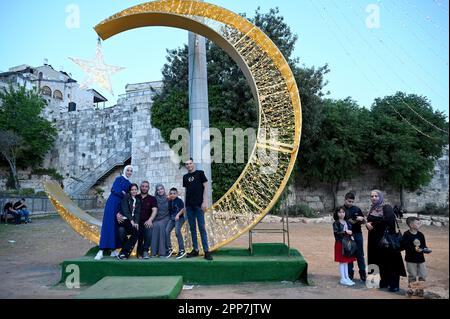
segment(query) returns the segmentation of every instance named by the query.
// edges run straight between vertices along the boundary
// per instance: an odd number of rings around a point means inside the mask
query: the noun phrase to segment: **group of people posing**
[[[213,259],[209,251],[204,214],[208,207],[208,181],[203,171],[195,169],[195,162],[191,159],[185,163],[188,173],[183,176],[183,186],[186,191],[186,204],[180,197],[177,188],[172,188],[167,195],[165,187],[161,184],[156,185],[154,196],[149,194],[150,186],[149,181],[144,181],[139,185],[131,183],[130,179],[133,173],[133,169],[131,165],[125,167],[122,175],[116,178],[105,207],[102,225],[99,249],[95,259],[102,260],[105,251],[109,251],[111,255],[121,260],[128,259],[137,243],[137,255],[138,259],[161,258],[170,258],[174,251],[171,240],[171,233],[175,229],[178,245],[177,259],[185,257],[190,258],[199,256],[199,250],[197,236],[197,223],[199,230],[205,259],[209,260]],[[193,250],[188,254],[185,250],[184,239],[182,233],[182,228],[187,219],[189,224],[192,240]]]
[[[362,226],[364,225],[368,232],[368,243],[367,247],[368,265],[378,265],[380,278],[379,289],[387,288],[392,292],[399,292],[400,277],[406,277],[406,270],[402,259],[401,250],[405,251],[406,268],[408,273],[408,294],[423,295],[423,284],[427,276],[424,254],[432,252],[426,247],[425,236],[419,230],[421,225],[419,217],[408,217],[406,220],[409,230],[404,232],[401,241],[400,249],[386,249],[380,242],[386,234],[395,235],[398,231],[398,224],[392,207],[385,203],[383,192],[375,190],[371,192],[371,205],[366,219],[360,208],[354,205],[355,195],[351,193],[346,193],[344,205],[335,210],[333,228],[335,239],[335,261],[339,263],[340,279],[341,284],[347,286],[355,286],[353,261],[357,261],[360,279],[365,282],[367,278],[363,240]],[[345,237],[350,237],[356,244],[357,248],[355,256],[347,256],[343,254],[343,248],[342,244]]]

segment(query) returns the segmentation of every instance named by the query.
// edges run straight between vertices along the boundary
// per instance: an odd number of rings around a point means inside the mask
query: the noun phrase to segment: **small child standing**
[[[357,259],[354,257],[349,257],[343,256],[342,249],[342,241],[344,237],[352,235],[351,224],[345,221],[345,210],[342,206],[334,212],[333,217],[335,221],[333,224],[333,228],[335,240],[335,245],[334,250],[335,254],[335,262],[339,262],[339,269],[341,278],[339,283],[346,286],[354,286],[356,283],[349,278],[348,269],[348,263],[352,263]]]
[[[407,294],[410,296],[414,294],[418,296],[423,296],[424,292],[424,283],[427,276],[427,272],[424,255],[432,252],[429,248],[427,248],[424,234],[420,232],[421,222],[418,217],[407,217],[406,222],[409,228],[403,235],[402,242],[402,246],[405,251],[405,259],[407,267],[408,277],[408,288]]]
[[[169,195],[169,207],[170,219],[167,225],[166,230],[166,240],[168,247],[168,258],[172,255],[173,250],[171,240],[171,232],[175,227],[175,231],[178,243],[178,253],[176,257],[178,259],[183,258],[186,254],[184,246],[184,239],[182,233],[182,228],[185,222],[185,207],[184,203],[178,196],[178,190],[175,188],[171,188]]]

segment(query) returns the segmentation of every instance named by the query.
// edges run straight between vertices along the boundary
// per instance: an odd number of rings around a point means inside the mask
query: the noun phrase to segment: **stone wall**
[[[74,179],[81,178],[90,171],[93,170],[119,151],[126,149],[131,147],[132,134],[131,133],[131,110],[120,107],[106,108],[108,109],[70,112],[62,114],[57,124],[58,135],[53,148],[46,157],[44,163],[44,167],[50,167],[54,168],[65,177],[64,183],[66,186],[76,181]]]

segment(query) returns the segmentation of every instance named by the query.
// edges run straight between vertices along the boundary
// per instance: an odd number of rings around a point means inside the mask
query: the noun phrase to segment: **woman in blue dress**
[[[118,223],[116,217],[117,214],[120,210],[121,202],[125,195],[129,192],[131,184],[130,179],[133,172],[133,167],[129,165],[125,167],[121,176],[117,177],[112,187],[110,195],[106,203],[103,218],[99,247],[100,249],[95,258],[97,260],[101,260],[103,257],[103,250],[110,250],[113,257],[117,256],[116,249],[122,246],[118,228]]]

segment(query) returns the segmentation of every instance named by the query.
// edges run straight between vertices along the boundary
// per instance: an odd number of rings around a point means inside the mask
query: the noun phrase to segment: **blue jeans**
[[[26,209],[21,209],[17,212],[19,212],[19,214],[25,218],[25,222],[28,222],[29,220],[29,216],[30,214],[28,210]]]
[[[194,250],[198,251],[197,228],[196,222],[198,225],[199,231],[201,237],[202,245],[204,252],[209,252],[209,250],[206,230],[205,227],[205,222],[204,213],[200,207],[186,207],[186,210],[189,224],[191,233],[193,246]]]
[[[175,228],[177,240],[178,242],[179,251],[184,251],[184,241],[183,236],[181,230],[185,222],[185,220],[182,216],[178,221],[172,220],[169,221],[166,228],[166,234],[167,238],[166,240],[168,249],[172,249],[171,236],[170,236],[173,229]]]
[[[363,234],[361,233],[354,233],[353,236],[358,248],[357,255],[356,254],[359,271],[360,277],[361,278],[365,278],[366,276],[366,269],[364,256],[363,243]],[[352,263],[348,263],[348,270],[350,278],[353,278],[354,274],[354,268],[353,261]]]

